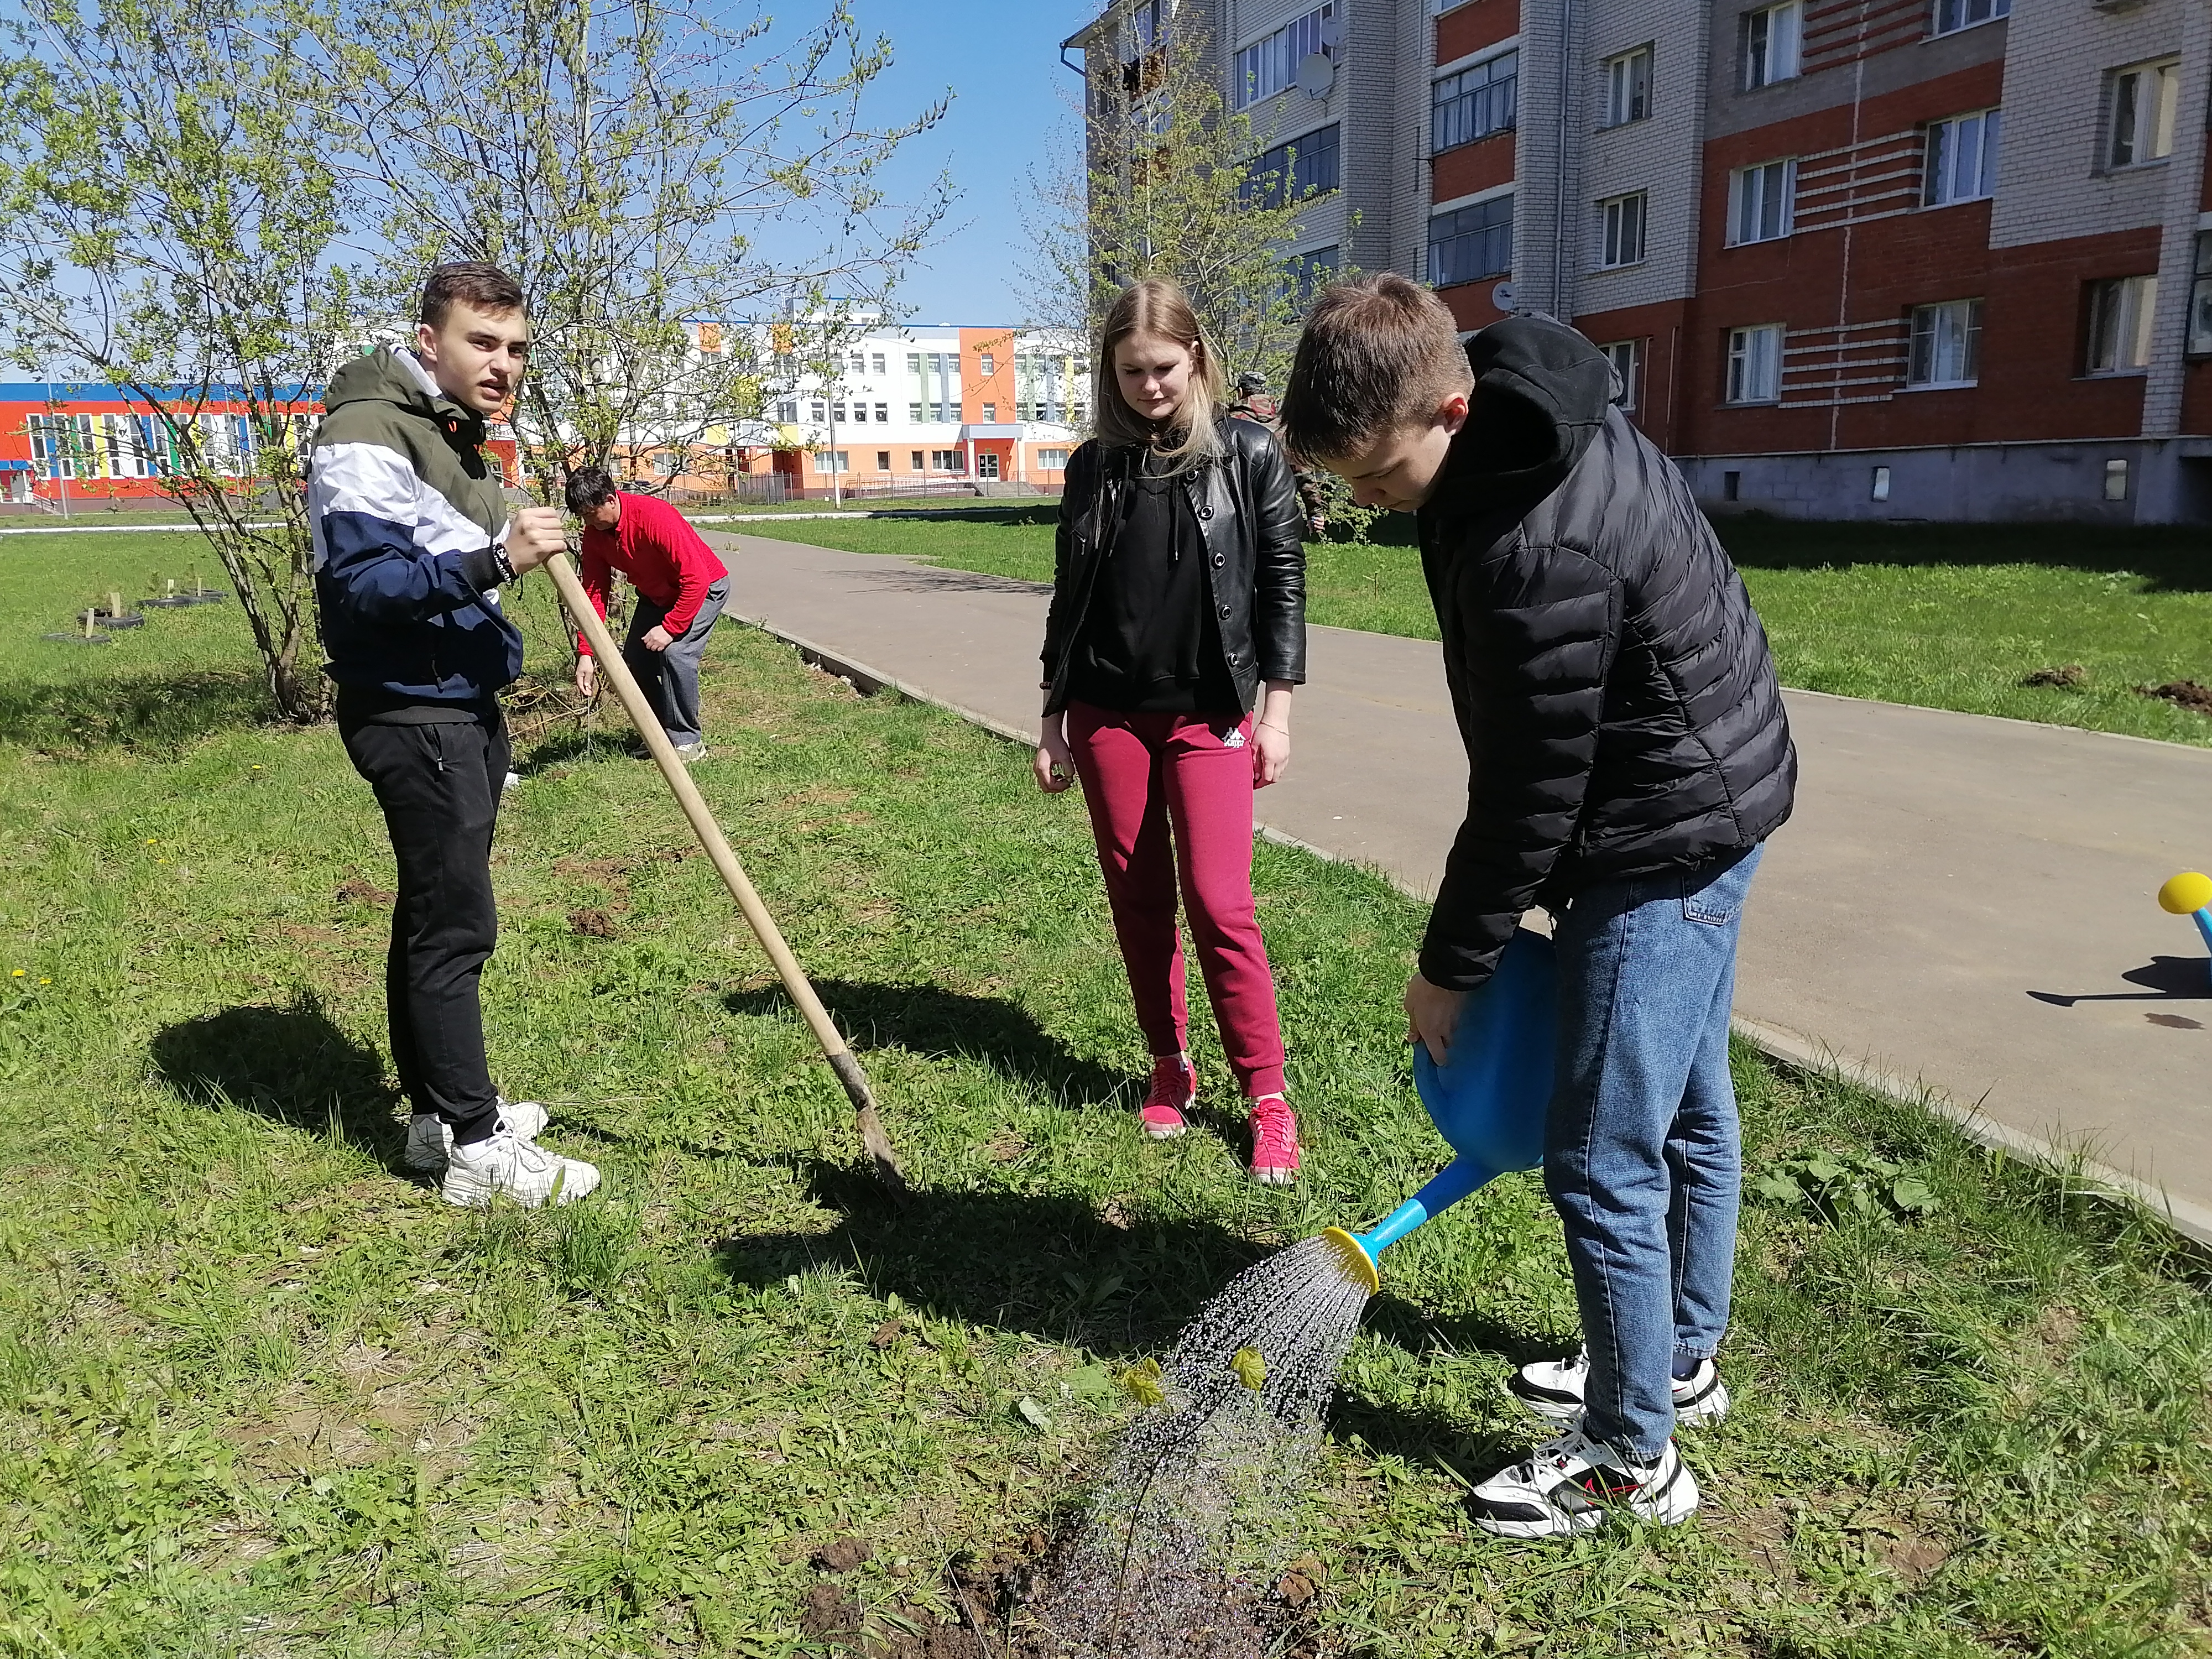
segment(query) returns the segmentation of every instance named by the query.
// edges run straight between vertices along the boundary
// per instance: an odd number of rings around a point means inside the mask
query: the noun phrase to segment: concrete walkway
[[[1972,1118],[1983,1138],[2042,1156],[2052,1144],[2164,1195],[2185,1231],[2212,1241],[2212,976],[2192,927],[2156,908],[2154,890],[2177,869],[2212,866],[2212,750],[1795,691],[1788,698],[1803,773],[1795,817],[1772,841],[1747,920],[1738,994],[1738,1020],[1749,1035],[1794,1059],[1830,1059],[1892,1092],[1936,1091],[1937,1106]],[[1434,644],[1332,628],[1311,629],[1308,684],[1296,696],[1291,774],[1258,798],[1266,827],[1328,855],[1375,866],[1414,894],[1431,893],[1463,810],[1466,769]],[[1045,590],[1027,582],[763,538],[720,534],[733,576],[730,612],[1005,732],[1034,741]]]

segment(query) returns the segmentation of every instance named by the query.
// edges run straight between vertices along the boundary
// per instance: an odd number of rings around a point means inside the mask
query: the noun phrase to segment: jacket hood
[[[332,377],[325,400],[325,411],[334,411],[344,404],[374,402],[394,404],[471,442],[481,443],[485,434],[484,416],[440,392],[411,355],[381,346],[369,355],[347,362]]]
[[[1468,421],[1454,441],[1446,464],[1447,496],[1478,507],[1541,500],[1565,480],[1601,429],[1616,388],[1610,361],[1580,333],[1547,317],[1513,317],[1480,331],[1468,343],[1467,353],[1476,386]]]

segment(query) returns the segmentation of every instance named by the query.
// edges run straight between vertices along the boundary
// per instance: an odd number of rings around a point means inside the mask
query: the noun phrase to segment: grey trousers
[[[659,653],[648,649],[641,642],[644,635],[661,623],[666,610],[639,592],[623,653],[624,660],[655,711],[670,741],[680,748],[702,742],[698,697],[699,666],[710,634],[727,598],[728,577],[714,582],[686,632]]]

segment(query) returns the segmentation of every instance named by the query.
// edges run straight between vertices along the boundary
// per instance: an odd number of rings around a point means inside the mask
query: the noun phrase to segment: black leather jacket
[[[1210,588],[1229,670],[1245,709],[1252,707],[1262,680],[1304,683],[1305,649],[1303,521],[1288,459],[1273,434],[1254,422],[1223,417],[1218,423],[1224,453],[1184,475],[1184,487],[1205,536]],[[1055,580],[1042,657],[1049,714],[1066,707],[1067,665],[1090,606],[1101,554],[1123,521],[1125,493],[1139,453],[1133,446],[1105,450],[1093,439],[1079,447],[1068,461],[1056,540]]]

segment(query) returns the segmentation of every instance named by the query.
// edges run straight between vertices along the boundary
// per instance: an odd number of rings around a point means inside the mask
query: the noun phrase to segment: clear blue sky
[[[949,88],[957,94],[944,123],[909,143],[887,174],[884,184],[896,199],[916,196],[939,169],[948,168],[962,193],[946,222],[961,227],[925,253],[902,283],[901,298],[915,322],[981,325],[1021,321],[1019,301],[1011,280],[1021,259],[1018,198],[1026,168],[1042,161],[1047,137],[1070,118],[1080,79],[1059,64],[1059,44],[1103,8],[1083,0],[854,0],[854,12],[865,32],[890,37],[895,50],[895,64],[872,87],[866,101],[878,123],[911,115]],[[793,22],[815,14],[803,2],[785,12]]]

